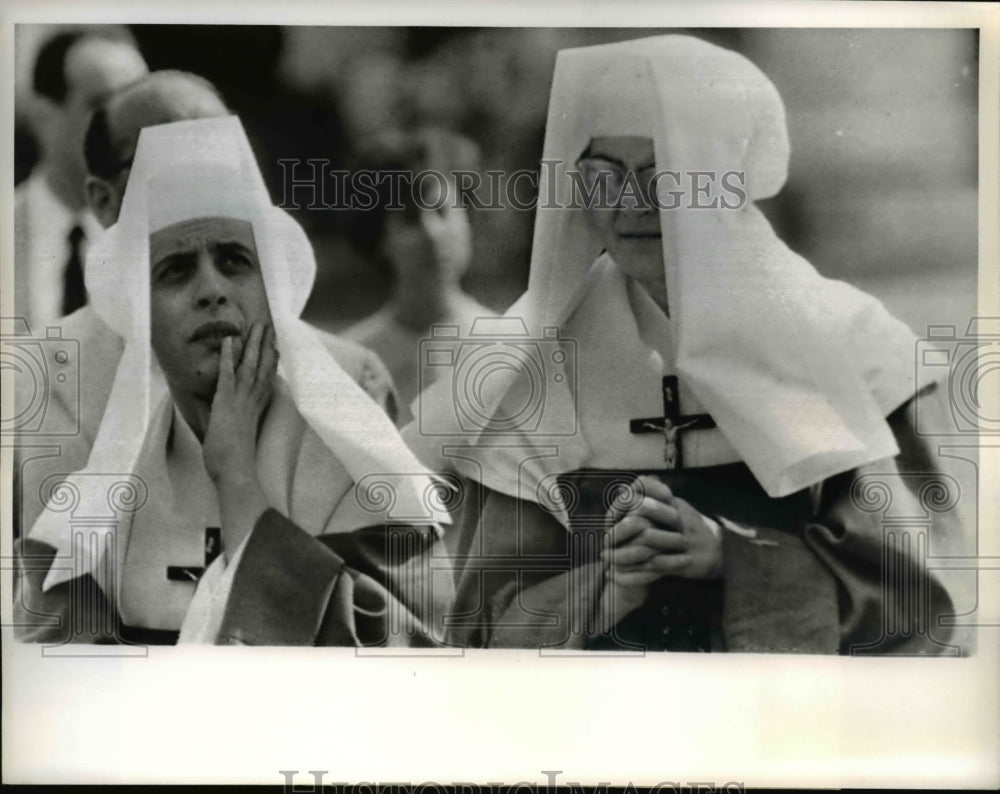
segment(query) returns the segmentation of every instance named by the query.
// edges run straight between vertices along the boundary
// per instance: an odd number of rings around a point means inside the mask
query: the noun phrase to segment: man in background
[[[30,176],[15,192],[15,314],[26,318],[33,332],[42,333],[46,325],[86,304],[83,270],[87,245],[100,231],[100,226],[87,208],[83,188],[86,172],[81,143],[92,111],[110,92],[148,73],[147,65],[133,43],[122,35],[103,29],[99,32],[77,31],[61,33],[44,42],[33,67],[31,121],[41,156]]]
[[[117,221],[139,134],[142,128],[179,121],[226,116],[232,113],[214,85],[200,76],[183,71],[161,70],[150,74],[114,92],[95,109],[79,145],[85,168],[84,194],[89,209],[103,228],[107,228]]]

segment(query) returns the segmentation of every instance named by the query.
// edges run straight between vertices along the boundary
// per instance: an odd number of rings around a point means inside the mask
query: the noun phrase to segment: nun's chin
[[[219,371],[219,357],[205,357],[183,382],[177,385],[200,400],[211,402],[214,397],[218,381]]]
[[[195,392],[200,396],[206,396],[210,398],[214,395],[220,371],[221,351],[213,348],[205,348],[200,351],[191,373],[190,381]],[[232,351],[234,363],[234,368],[238,367],[243,351],[243,337],[233,336]]]

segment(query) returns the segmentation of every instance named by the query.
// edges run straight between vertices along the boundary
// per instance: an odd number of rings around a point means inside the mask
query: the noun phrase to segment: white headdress
[[[169,394],[151,348],[149,234],[176,222],[203,217],[229,217],[251,222],[281,359],[280,369],[297,410],[357,483],[372,474],[396,475],[393,515],[431,516],[439,523],[448,521],[446,513],[430,508],[425,497],[435,489],[427,471],[411,454],[388,417],[328,354],[313,328],[298,318],[313,286],[316,268],[311,246],[300,225],[282,210],[273,206],[239,119],[234,116],[153,126],[141,131],[119,219],[89,251],[86,270],[88,292],[98,315],[126,341],[106,410],[85,470],[68,478],[69,487],[78,492],[76,514],[106,514],[107,493],[89,474],[129,474],[134,472],[155,412]],[[102,542],[75,549],[68,514],[47,507],[31,530],[31,536],[74,556],[76,571],[52,567],[45,582],[45,590],[82,572],[92,573],[104,587],[108,573],[101,564],[113,530],[106,526]],[[370,525],[380,521],[366,506]]]
[[[743,56],[691,37],[672,35],[559,52],[552,88],[543,157],[551,171],[541,181],[528,290],[506,315],[523,319],[532,335],[540,335],[544,326],[564,325],[600,286],[604,322],[591,344],[605,348],[610,358],[636,341],[659,333],[647,298],[642,313],[629,303],[628,290],[609,287],[609,269],[623,279],[581,210],[571,208],[569,170],[595,137],[633,135],[653,139],[657,169],[681,172],[680,185],[661,179],[658,188],[684,191],[675,204],[661,194],[660,220],[669,306],[669,343],[675,371],[770,496],[782,497],[838,473],[899,452],[884,417],[915,393],[914,335],[875,299],[843,283],[824,278],[780,241],[753,202],[777,194],[786,179],[789,154],[784,108],[776,89],[762,72]],[[593,465],[601,450],[583,433],[560,438],[524,433],[521,444],[558,446],[556,454],[511,466],[510,437],[492,451],[477,450],[476,465],[466,472],[496,489],[531,498],[524,477],[536,482],[551,473]],[[446,439],[440,434],[419,441],[478,445],[484,437],[461,432],[453,416],[455,383],[443,382],[421,396],[422,427],[452,425],[456,435]],[[692,207],[707,200],[694,194],[690,171],[743,174],[748,201],[738,209]],[[575,398],[558,378],[547,381],[546,410],[576,411]],[[487,409],[501,413],[512,385],[507,382],[480,400]]]

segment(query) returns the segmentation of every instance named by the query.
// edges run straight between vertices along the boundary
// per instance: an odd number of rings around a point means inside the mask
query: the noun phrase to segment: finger
[[[675,553],[688,551],[690,544],[690,540],[688,536],[679,532],[653,527],[649,527],[633,539],[632,543],[644,546],[656,553]]]
[[[273,330],[268,327],[264,331],[261,347],[261,356],[257,372],[257,377],[251,392],[255,411],[259,416],[269,403],[273,392],[274,382],[277,366],[277,356],[273,341]]]
[[[230,399],[234,389],[233,337],[227,336],[222,339],[220,350],[219,370],[215,394],[213,398],[213,406],[220,400]]]
[[[242,359],[237,370],[237,385],[247,390],[252,387],[255,381],[260,352],[261,341],[263,336],[263,326],[259,323],[253,323],[246,343]]]
[[[602,553],[602,559],[618,567],[634,566],[644,562],[657,554],[657,551],[641,544],[630,543],[617,548],[607,549]]]
[[[676,502],[685,535],[693,537],[703,532],[709,532],[714,535],[708,518],[687,502],[681,499],[677,499]]]
[[[673,501],[674,497],[673,493],[669,486],[657,477],[652,475],[641,475],[638,480],[645,492],[645,494],[658,500],[669,504]]]
[[[649,519],[651,523],[658,525],[663,528],[675,531],[680,531],[682,527],[679,511],[672,505],[665,503],[654,497],[646,496],[637,508],[632,511],[631,515],[643,516]]]
[[[275,345],[275,334],[272,326],[268,325],[263,331],[261,343],[261,351],[254,383],[255,388],[269,390],[277,365],[277,351]]]
[[[679,575],[683,574],[685,570],[689,568],[692,562],[691,554],[682,553],[678,554],[674,554],[656,555],[638,566],[643,570],[661,575]]]
[[[636,505],[647,495],[669,504],[673,498],[672,491],[663,482],[656,478],[648,475],[644,475],[637,478],[630,483],[619,488],[607,512],[607,521],[608,525],[614,524],[630,512],[634,511]]]
[[[652,572],[645,563],[640,563],[633,565],[619,565],[610,567],[608,571],[618,574],[643,573],[651,574]]]
[[[605,537],[608,545],[616,547],[624,544],[652,525],[650,521],[642,516],[632,514],[627,516],[617,523],[606,533]]]
[[[648,585],[656,581],[661,578],[660,574],[644,571],[636,571],[626,572],[612,568],[609,575],[614,584],[625,587],[639,587]]]

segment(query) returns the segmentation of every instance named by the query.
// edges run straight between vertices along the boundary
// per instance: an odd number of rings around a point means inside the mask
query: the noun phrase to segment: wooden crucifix
[[[221,527],[206,527],[204,545],[204,567],[194,566],[167,566],[167,578],[172,581],[198,582],[211,563],[221,554]]]
[[[656,432],[663,433],[665,440],[664,460],[668,469],[683,468],[683,456],[679,433],[688,430],[710,429],[717,426],[709,414],[681,415],[678,382],[676,375],[663,376],[662,383],[663,417],[630,419],[630,433],[637,434]]]

